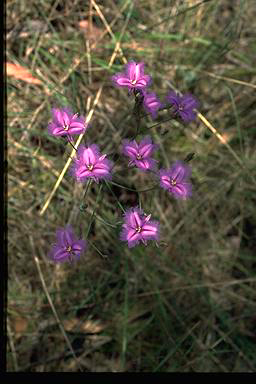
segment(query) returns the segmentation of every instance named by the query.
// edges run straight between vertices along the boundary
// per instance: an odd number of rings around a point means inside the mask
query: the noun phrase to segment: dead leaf
[[[14,321],[14,326],[15,336],[17,339],[21,337],[24,332],[26,331],[28,324],[28,322],[26,318],[22,317],[16,317]]]
[[[78,319],[74,318],[73,319],[65,320],[63,323],[65,330],[68,331],[82,332],[94,334],[99,333],[104,329],[107,327],[101,323],[95,321],[89,320],[82,322]]]
[[[90,29],[89,21],[87,20],[83,20],[79,22],[79,26],[80,30],[86,32],[87,38],[88,38],[93,41],[99,38],[100,36],[103,32],[102,30],[92,24]]]
[[[234,133],[232,132],[227,132],[229,133],[224,133],[222,134],[223,142],[223,143],[221,141],[221,144],[228,143],[234,136]]]
[[[17,79],[19,79],[31,84],[42,84],[41,80],[38,79],[32,76],[32,75],[27,68],[25,68],[17,64],[12,64],[14,63],[7,62],[6,65],[6,72],[7,76],[12,76],[16,78]]]
[[[82,324],[81,328],[84,332],[89,333],[98,333],[102,331],[106,326],[103,325],[103,324],[96,322],[98,323],[88,320]]]
[[[63,321],[64,330],[65,329],[67,331],[72,331],[77,325],[79,320],[75,318],[72,319],[66,320]]]
[[[122,47],[132,49],[130,50],[137,51],[144,51],[146,49],[150,48],[149,44],[148,44],[144,42],[137,43],[137,42],[133,40],[133,41],[128,43],[124,43],[123,42]]]

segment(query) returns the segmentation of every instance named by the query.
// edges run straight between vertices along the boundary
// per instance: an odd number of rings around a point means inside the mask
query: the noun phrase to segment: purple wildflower
[[[141,89],[145,88],[150,84],[151,80],[151,76],[147,75],[144,75],[144,64],[143,62],[139,63],[133,62],[135,61],[131,61],[127,63],[125,73],[117,73],[116,75],[112,76],[112,80],[116,86],[121,87],[127,87],[130,91],[133,89]]]
[[[100,179],[111,179],[111,175],[110,173],[112,165],[112,162],[105,157],[108,155],[101,155],[98,147],[95,143],[87,147],[85,146],[80,146],[77,152],[77,156],[74,160],[74,164],[72,170],[73,176],[78,180],[76,181],[82,182],[90,178],[94,180],[94,181],[98,183]]]
[[[53,108],[52,111],[53,118],[51,122],[50,122],[48,126],[48,133],[54,136],[59,136],[68,135],[69,139],[72,137],[70,135],[83,133],[87,129],[87,125],[83,116],[78,117],[78,113],[74,114],[69,108],[57,109],[59,108]]]
[[[75,235],[71,226],[66,226],[66,228],[62,228],[58,229],[56,234],[57,238],[57,242],[53,246],[50,252],[49,251],[49,256],[53,261],[57,262],[61,262],[78,260],[82,254],[86,249],[86,244],[85,240],[78,240]]]
[[[199,104],[199,103],[193,96],[189,94],[185,94],[184,96],[179,96],[176,92],[172,91],[167,95],[167,99],[173,106],[174,108],[173,113],[177,115],[178,113],[184,122],[189,122],[195,119],[196,118],[196,114],[194,111],[195,108],[198,108]]]
[[[150,113],[153,119],[154,119],[157,117],[157,113],[159,109],[163,107],[164,105],[157,97],[155,93],[149,93],[143,92],[144,99],[143,100],[143,105],[145,110]]]
[[[154,169],[157,161],[151,158],[152,154],[158,147],[158,145],[153,144],[151,138],[147,136],[138,143],[134,140],[129,141],[126,138],[123,142],[122,150],[123,154],[127,156],[131,159],[128,165],[133,166],[134,165],[141,169],[145,170]]]
[[[186,199],[186,198],[191,196],[192,192],[192,186],[189,180],[191,173],[191,168],[187,165],[186,165],[179,161],[177,161],[171,168],[166,170],[162,169],[159,171],[160,179],[160,186],[165,189],[170,193],[176,198]]]
[[[158,240],[159,236],[159,222],[150,220],[151,215],[147,215],[143,213],[144,212],[137,207],[135,207],[128,210],[125,214],[125,222],[122,226],[122,230],[120,236],[120,240],[128,242],[128,247],[130,248],[136,246],[140,241],[147,245],[147,240]]]

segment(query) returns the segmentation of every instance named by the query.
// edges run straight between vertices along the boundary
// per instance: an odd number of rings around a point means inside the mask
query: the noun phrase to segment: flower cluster
[[[152,82],[151,76],[147,75],[144,75],[144,63],[137,63],[131,60],[126,66],[125,73],[119,73],[113,76],[112,77],[113,84],[119,87],[127,87],[129,91],[136,90],[140,92],[143,99],[143,107],[150,114],[153,119],[155,119],[159,110],[166,105],[160,101],[156,94],[152,92],[148,93],[147,88]],[[180,96],[177,92],[171,91],[166,96],[167,105],[171,105],[173,116],[179,116],[186,124],[196,118],[196,114],[194,110],[199,107],[199,103],[191,94],[185,94],[184,96]]]
[[[133,91],[135,99],[134,113],[138,123],[140,119],[140,112],[141,108],[151,115],[152,119],[156,118],[160,110],[165,108],[170,109],[171,118],[181,118],[186,124],[196,118],[196,109],[199,105],[198,101],[190,94],[181,95],[172,91],[166,95],[166,104],[161,102],[156,93],[147,91],[152,82],[151,76],[144,73],[144,62],[138,63],[131,61],[126,66],[124,72],[112,76],[112,81],[115,86],[128,88],[130,95]],[[132,140],[126,139],[122,140],[121,153],[129,158],[128,167],[133,166],[142,171],[150,171],[157,177],[159,186],[175,198],[184,200],[192,195],[192,185],[190,181],[191,169],[186,158],[184,162],[177,161],[167,169],[157,169],[157,160],[152,158],[159,146],[154,143],[149,135],[137,140],[138,131]],[[102,154],[97,144],[82,145],[77,149],[71,144],[77,151],[70,172],[77,182],[84,182],[91,180],[97,182],[111,180],[112,176],[113,162],[107,158],[107,154]],[[140,243],[147,245],[147,241],[154,240],[156,243],[159,239],[159,222],[151,219],[151,214],[146,214],[136,206],[127,209],[125,213],[120,238],[131,248]],[[52,120],[48,126],[49,135],[58,136],[66,136],[70,143],[74,140],[72,135],[84,134],[88,126],[84,117],[73,113],[70,108],[52,108]],[[74,261],[80,258],[86,249],[86,241],[77,239],[71,226],[57,230],[57,241],[50,251],[49,256],[54,262]]]

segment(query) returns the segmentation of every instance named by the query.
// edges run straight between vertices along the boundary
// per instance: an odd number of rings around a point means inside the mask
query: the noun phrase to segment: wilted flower
[[[199,103],[193,96],[189,94],[185,94],[184,96],[179,96],[176,92],[172,91],[167,96],[167,100],[172,104],[174,108],[173,111],[175,115],[179,114],[183,121],[185,122],[189,122],[195,119],[196,118],[196,114],[194,111],[195,108],[198,108],[199,104]]]
[[[128,242],[128,247],[130,248],[136,246],[140,241],[147,245],[147,240],[158,240],[159,236],[159,221],[150,221],[151,215],[147,215],[143,213],[144,212],[137,207],[135,207],[128,210],[125,214],[124,222],[125,222],[122,226],[122,231],[120,235],[120,240]]]
[[[70,139],[72,134],[81,134],[86,130],[87,126],[84,117],[80,116],[79,118],[77,113],[75,114],[68,108],[59,109],[54,107],[52,110],[53,120],[49,123],[48,127],[48,131],[51,135],[56,136],[60,136],[67,135]]]
[[[106,158],[106,154],[102,155],[100,154],[98,146],[94,144],[87,147],[85,146],[80,146],[77,152],[77,156],[74,160],[74,164],[72,170],[73,175],[77,180],[82,182],[90,178],[98,183],[100,179],[111,179],[110,171],[112,166],[112,162]]]
[[[58,262],[62,262],[69,261],[71,262],[79,259],[82,254],[86,249],[86,244],[85,240],[78,240],[74,234],[73,230],[71,226],[66,226],[66,228],[62,228],[58,229],[56,234],[57,238],[57,242],[53,246],[50,252],[49,251],[49,256],[53,261]]]
[[[161,187],[167,190],[176,198],[186,199],[186,198],[191,196],[192,192],[192,186],[189,180],[191,173],[191,168],[187,165],[186,165],[179,161],[177,161],[171,168],[166,170],[162,169],[159,171],[160,179],[160,183]]]
[[[157,117],[157,113],[159,109],[163,107],[164,105],[157,97],[155,93],[149,93],[143,92],[144,99],[143,100],[143,105],[145,110],[150,113],[153,119],[154,119]]]
[[[139,63],[133,62],[135,61],[131,61],[127,63],[125,73],[119,73],[113,76],[112,75],[112,80],[116,86],[121,87],[128,87],[129,90],[136,89],[142,89],[146,87],[150,84],[151,78],[149,75],[144,75],[144,64],[143,62]]]
[[[141,169],[146,170],[154,168],[156,164],[156,160],[152,159],[151,157],[153,153],[158,147],[158,145],[153,144],[151,138],[147,136],[138,143],[134,140],[130,141],[126,139],[123,142],[122,151],[124,155],[128,156],[131,160],[128,165],[130,166],[134,165]]]

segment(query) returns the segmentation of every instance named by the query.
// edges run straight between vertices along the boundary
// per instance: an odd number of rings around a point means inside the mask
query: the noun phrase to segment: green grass
[[[7,1],[7,60],[29,68],[33,74],[42,80],[43,85],[32,85],[8,76],[7,90],[8,106],[7,136],[8,157],[8,321],[7,371],[62,371],[213,372],[256,371],[255,322],[256,187],[255,70],[255,13],[253,1],[142,1],[138,2],[110,1],[97,2],[114,35],[107,34],[87,53],[86,44],[87,34],[79,29],[79,21],[88,19],[90,2],[64,2],[64,6],[52,1]],[[143,60],[153,79],[152,89],[163,99],[172,87],[195,95],[200,101],[199,111],[227,142],[230,148],[223,144],[200,119],[186,126],[176,121],[162,122],[168,118],[168,111],[163,111],[156,122],[146,116],[140,125],[143,133],[156,124],[149,132],[160,147],[157,157],[161,168],[193,152],[197,153],[192,162],[193,197],[187,202],[174,201],[163,189],[137,193],[131,190],[142,190],[152,187],[155,182],[153,176],[127,169],[125,159],[119,159],[113,184],[91,185],[83,201],[84,185],[78,185],[67,172],[44,214],[39,214],[71,152],[65,141],[48,136],[47,128],[53,106],[69,106],[81,114],[87,114],[87,99],[91,98],[91,106],[100,87],[102,92],[85,137],[87,142],[96,142],[104,153],[118,154],[121,138],[134,135],[136,128],[131,112],[134,104],[126,91],[114,88],[109,78],[124,67],[120,54],[109,69],[108,64],[118,40],[126,60]],[[123,209],[140,203],[144,211],[161,222],[161,243],[159,249],[153,245],[135,247],[130,250],[119,239]],[[68,222],[84,237],[88,236],[89,245],[85,256],[75,265],[55,265],[46,258],[57,230]],[[45,283],[53,304],[79,362],[74,359],[43,289],[42,278]],[[106,29],[93,5],[93,25],[102,31]],[[118,224],[114,229],[105,223]]]

